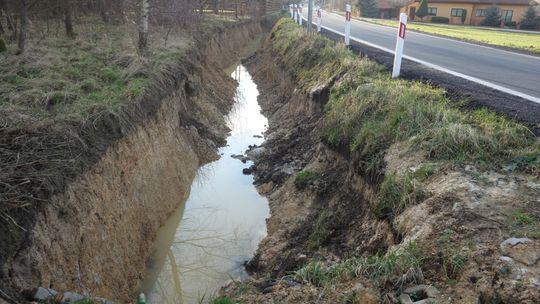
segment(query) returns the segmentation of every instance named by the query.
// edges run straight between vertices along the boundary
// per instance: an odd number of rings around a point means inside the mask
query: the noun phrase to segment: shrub
[[[521,22],[521,29],[537,29],[539,25],[539,20],[537,19],[536,12],[535,8],[533,6],[529,6]]]
[[[416,11],[415,15],[421,18],[423,18],[428,15],[428,1],[426,0],[421,0],[420,4],[417,11]]]
[[[431,18],[431,22],[434,23],[448,24],[449,22],[449,18],[445,17],[438,16],[434,16]]]
[[[505,26],[511,27],[515,27],[516,26],[516,22],[514,21],[508,21],[510,22],[505,22]]]
[[[486,10],[486,14],[485,18],[480,24],[484,26],[498,27],[499,26],[501,21],[501,17],[498,8],[494,5],[489,7]]]

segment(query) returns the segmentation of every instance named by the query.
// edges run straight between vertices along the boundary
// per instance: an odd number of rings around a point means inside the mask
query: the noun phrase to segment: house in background
[[[528,7],[532,0],[428,0],[428,16],[423,18],[426,20],[434,16],[447,17],[452,24],[456,24],[479,25],[484,19],[487,8],[495,4],[499,8],[501,16],[506,22],[520,22]],[[409,20],[419,19],[415,14],[420,4],[420,0],[416,0],[401,8],[400,11],[405,13],[409,16]],[[466,16],[462,23],[462,15]]]

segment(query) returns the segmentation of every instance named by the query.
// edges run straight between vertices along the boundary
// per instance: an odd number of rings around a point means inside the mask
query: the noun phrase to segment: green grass
[[[358,277],[367,277],[375,287],[383,289],[389,286],[401,288],[401,278],[407,271],[420,272],[423,264],[424,258],[415,243],[410,243],[399,251],[390,253],[383,255],[378,254],[366,257],[358,257],[352,258],[336,263],[329,263],[318,261],[311,261],[304,266],[293,273],[294,277],[304,282],[308,282],[317,286],[328,286],[342,280],[348,280]]]
[[[463,40],[491,45],[518,49],[534,53],[540,54],[540,34],[504,31],[493,29],[489,29],[470,26],[449,25],[409,22],[407,25],[407,29],[435,35],[448,37]],[[398,22],[390,20],[362,18],[362,19],[369,22],[398,28],[397,27]]]
[[[232,299],[228,297],[224,296],[220,296],[218,297],[213,299],[208,302],[211,304],[236,304],[240,302],[235,301]]]
[[[326,239],[328,236],[328,227],[333,217],[333,215],[330,211],[326,210],[322,210],[319,214],[313,226],[313,229],[308,239],[308,245],[310,249],[318,249]]]
[[[424,198],[427,194],[422,189],[420,181],[413,177],[413,174],[407,174],[400,176],[393,174],[387,173],[378,190],[377,203],[374,211],[376,216],[381,219],[388,218],[398,214],[408,206],[417,202]]]
[[[536,239],[540,239],[540,221],[529,213],[519,210],[515,210],[508,216],[507,221],[510,230],[513,235],[517,237],[527,237]]]
[[[294,182],[296,187],[300,189],[304,188],[312,183],[321,177],[321,173],[319,172],[314,171],[310,170],[304,170],[296,174],[295,180]]]
[[[292,21],[282,19],[277,24],[272,35],[272,50],[290,69],[290,73],[304,91],[309,92],[316,86],[331,79],[339,80],[331,89],[329,100],[325,107],[322,132],[322,140],[332,147],[348,150],[359,156],[361,169],[376,179],[384,173],[384,157],[387,149],[396,142],[410,142],[411,152],[420,151],[430,160],[447,162],[458,165],[470,163],[488,168],[499,168],[512,165],[517,168],[534,173],[540,172],[540,143],[526,127],[486,109],[481,109],[471,112],[462,112],[459,107],[465,101],[452,101],[447,98],[444,91],[419,82],[391,79],[390,74],[381,66],[367,59],[358,57],[344,47],[321,36],[308,36]]]

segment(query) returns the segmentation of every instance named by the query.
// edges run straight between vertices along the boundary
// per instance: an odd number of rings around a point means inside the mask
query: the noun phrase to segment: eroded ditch
[[[243,169],[252,165],[250,160],[239,160],[230,156],[242,155],[252,145],[260,145],[264,140],[262,135],[266,128],[267,120],[261,113],[257,100],[259,93],[255,84],[244,66],[238,65],[230,75],[238,82],[233,108],[227,117],[228,126],[231,130],[226,146],[220,149],[221,158],[200,168],[193,183],[188,200],[172,215],[158,232],[156,244],[157,251],[150,260],[143,285],[149,303],[196,303],[215,294],[219,288],[231,279],[241,280],[247,277],[243,264],[252,257],[260,241],[266,234],[265,219],[270,215],[266,199],[259,195],[253,185],[253,177],[242,173]]]

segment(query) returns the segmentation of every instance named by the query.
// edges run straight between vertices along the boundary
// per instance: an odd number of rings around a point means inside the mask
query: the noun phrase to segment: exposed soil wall
[[[188,65],[171,74],[177,84],[157,103],[151,103],[157,108],[144,110],[150,113],[125,136],[110,144],[100,159],[68,185],[64,193],[47,199],[47,204],[34,216],[35,220],[28,230],[24,241],[15,252],[7,252],[8,259],[2,267],[2,290],[16,299],[21,292],[41,286],[63,291],[68,290],[124,302],[133,301],[138,291],[147,258],[151,252],[153,238],[160,225],[187,197],[194,176],[199,166],[217,158],[217,147],[223,145],[228,131],[223,117],[232,107],[235,82],[222,70],[239,59],[240,51],[254,38],[265,31],[265,22],[250,21],[235,25],[215,35],[211,41],[200,41],[184,61]]]

